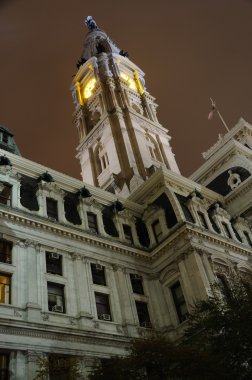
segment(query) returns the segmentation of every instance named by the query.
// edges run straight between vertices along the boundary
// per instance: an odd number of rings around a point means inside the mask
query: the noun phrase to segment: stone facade
[[[173,340],[179,339],[183,333],[187,316],[194,302],[207,296],[212,282],[232,271],[250,276],[252,247],[251,216],[252,157],[251,125],[242,120],[205,154],[206,162],[189,178],[181,177],[169,144],[169,135],[156,119],[154,99],[146,91],[142,72],[114,44],[103,31],[94,28],[88,34],[80,66],[72,87],[76,108],[74,118],[80,134],[78,153],[82,169],[83,182],[28,160],[8,150],[8,138],[5,150],[0,149],[0,279],[1,283],[0,326],[2,337],[0,344],[1,361],[6,360],[10,380],[31,380],[35,377],[38,357],[55,355],[77,357],[81,360],[83,373],[87,375],[97,360],[116,354],[125,355],[130,338],[144,336],[155,329]],[[127,75],[121,77],[120,70]]]

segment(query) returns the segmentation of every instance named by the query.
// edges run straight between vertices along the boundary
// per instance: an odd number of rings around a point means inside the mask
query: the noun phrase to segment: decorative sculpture
[[[242,181],[241,182],[241,178],[239,174],[237,173],[233,173],[232,170],[230,170],[228,171],[229,177],[227,183],[228,185],[231,189],[232,190],[239,186]]]
[[[85,24],[91,32],[92,31],[98,29],[97,25],[93,18],[91,17],[93,16],[87,16],[87,18],[85,20]]]

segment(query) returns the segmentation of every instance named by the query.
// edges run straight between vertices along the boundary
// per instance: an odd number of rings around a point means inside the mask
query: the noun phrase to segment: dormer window
[[[131,244],[133,244],[133,238],[131,228],[129,225],[125,224],[123,224],[123,229],[125,240]]]
[[[48,198],[47,196],[46,200],[47,214],[48,218],[49,218],[56,221],[58,220],[58,205],[56,200],[51,198]]]
[[[12,189],[11,185],[1,182],[0,183],[0,204],[3,204],[9,206],[11,205],[11,189]]]
[[[91,212],[87,212],[87,217],[89,230],[92,232],[97,234],[98,232],[98,226],[97,219],[97,215]]]

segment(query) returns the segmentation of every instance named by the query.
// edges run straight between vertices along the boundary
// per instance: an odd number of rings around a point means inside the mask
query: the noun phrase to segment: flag
[[[211,99],[212,106],[211,110],[208,115],[208,120],[211,120],[213,117],[216,110],[216,106],[215,102]]]

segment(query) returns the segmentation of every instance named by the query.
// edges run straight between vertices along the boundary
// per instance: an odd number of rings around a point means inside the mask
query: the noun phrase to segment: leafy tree
[[[203,352],[198,352],[188,346],[179,346],[169,342],[164,337],[153,337],[148,339],[142,339],[134,340],[131,347],[129,356],[123,358],[119,357],[112,358],[105,361],[89,376],[89,380],[167,380],[199,380],[210,380],[217,379],[218,370],[214,362]],[[223,377],[218,378],[223,380]]]
[[[213,284],[211,294],[206,300],[198,302],[189,318],[189,326],[185,334],[189,340],[187,344],[197,346],[199,351],[204,352],[211,356],[220,367],[224,367],[226,376],[231,380],[247,380],[252,379],[252,291],[250,279],[245,280],[238,276],[232,275],[227,278],[222,277],[222,285],[218,284]]]
[[[38,373],[34,380],[48,380],[48,375],[55,380],[82,380],[83,376],[81,375],[80,366],[79,360],[77,358],[65,357],[49,356],[51,357],[44,357],[38,358],[37,362],[39,368],[37,372]]]

